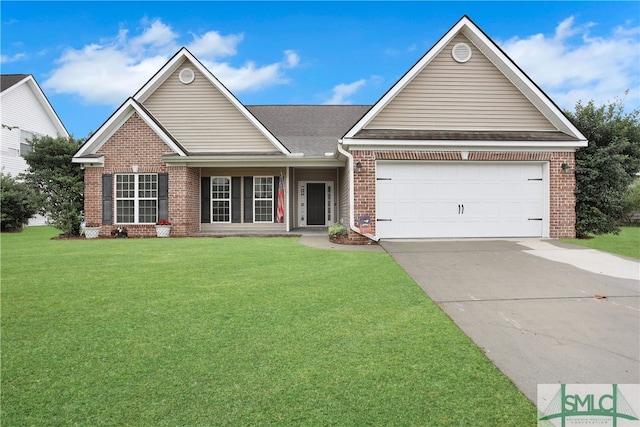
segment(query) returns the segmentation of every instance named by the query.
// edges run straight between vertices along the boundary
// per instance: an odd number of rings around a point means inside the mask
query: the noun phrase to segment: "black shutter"
[[[253,223],[253,177],[249,176],[244,178],[244,223]]]
[[[158,174],[158,220],[169,220],[168,203],[168,174],[164,173],[162,174]]]
[[[211,192],[210,177],[202,177],[201,180],[201,223],[211,223],[211,211],[210,213],[211,205]]]
[[[241,181],[241,177],[231,177],[231,219],[232,223],[241,223],[242,221],[241,200],[242,202]]]
[[[109,225],[113,223],[113,175],[109,174],[102,174],[102,224]]]
[[[279,176],[274,176],[273,181],[273,185],[272,189],[273,193],[273,202],[272,219],[275,223],[275,218],[277,210],[278,204],[278,194]]]

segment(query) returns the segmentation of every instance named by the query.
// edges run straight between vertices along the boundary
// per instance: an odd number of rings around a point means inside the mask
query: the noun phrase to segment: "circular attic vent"
[[[188,68],[184,68],[186,69],[181,70],[179,74],[179,80],[184,84],[189,84],[194,81],[195,78],[195,74],[192,69]]]
[[[469,61],[472,55],[472,51],[469,45],[465,43],[458,43],[452,47],[452,56],[455,61],[462,63]]]

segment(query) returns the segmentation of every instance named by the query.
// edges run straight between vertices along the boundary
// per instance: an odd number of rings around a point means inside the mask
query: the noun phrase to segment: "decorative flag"
[[[284,202],[285,204],[284,196],[283,177],[281,172],[279,179],[278,192],[278,202],[276,220],[277,223],[282,223],[284,218]]]

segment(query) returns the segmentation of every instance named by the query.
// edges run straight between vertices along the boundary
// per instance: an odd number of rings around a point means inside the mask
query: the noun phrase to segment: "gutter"
[[[379,238],[370,234],[366,233],[361,233],[360,230],[355,227],[355,192],[354,188],[353,167],[354,160],[352,155],[347,151],[342,148],[343,141],[341,138],[338,142],[337,148],[338,152],[346,156],[348,160],[349,184],[349,197],[350,201],[349,206],[349,228],[356,233],[377,242],[380,240]]]

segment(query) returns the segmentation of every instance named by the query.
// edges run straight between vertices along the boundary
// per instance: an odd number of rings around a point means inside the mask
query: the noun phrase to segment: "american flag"
[[[283,178],[282,173],[279,178],[278,193],[278,202],[276,218],[276,222],[278,223],[282,223],[284,218],[284,193]]]

